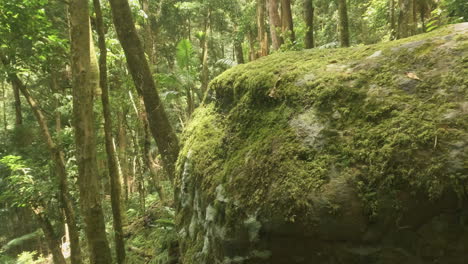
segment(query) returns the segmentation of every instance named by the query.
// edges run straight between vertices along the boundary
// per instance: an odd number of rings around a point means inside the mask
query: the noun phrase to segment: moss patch
[[[466,195],[467,179],[468,126],[467,39],[459,32],[453,32],[453,26],[439,31],[402,40],[370,46],[363,46],[347,49],[315,50],[274,54],[248,64],[238,66],[224,73],[211,83],[210,88],[216,95],[216,102],[198,110],[184,134],[182,153],[179,160],[179,182],[183,188],[186,175],[192,189],[184,191],[193,194],[197,189],[205,206],[216,200],[216,188],[222,185],[231,202],[226,205],[215,205],[223,209],[225,221],[240,222],[248,215],[258,214],[266,218],[273,217],[292,222],[298,221],[311,224],[315,220],[310,217],[319,206],[317,198],[331,192],[331,182],[337,179],[353,187],[370,215],[376,215],[382,202],[389,203],[388,197],[396,197],[402,192],[411,194],[422,193],[429,198],[435,200],[445,193],[456,191],[460,196]],[[325,207],[333,215],[339,215],[341,210],[349,210],[330,198]],[[179,223],[188,227],[191,213],[187,208],[179,212]],[[398,208],[398,199],[394,199],[393,204],[385,207]],[[188,165],[190,173],[185,175]]]

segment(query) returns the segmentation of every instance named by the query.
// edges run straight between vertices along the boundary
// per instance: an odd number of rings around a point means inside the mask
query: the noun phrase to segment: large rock
[[[178,165],[176,199],[182,264],[248,263],[265,264],[322,263],[326,264],[377,263],[387,264],[404,263],[468,263],[468,211],[467,207],[468,173],[468,23],[448,27],[432,33],[398,41],[346,49],[313,50],[275,54],[227,71],[210,84],[217,101],[199,109],[184,134],[182,150]]]

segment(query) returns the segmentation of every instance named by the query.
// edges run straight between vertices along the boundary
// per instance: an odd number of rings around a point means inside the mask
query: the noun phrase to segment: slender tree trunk
[[[268,54],[268,37],[265,26],[265,18],[266,0],[257,0],[257,24],[258,34],[257,32],[258,41],[260,45],[260,50],[259,52],[260,56],[267,56]]]
[[[16,83],[12,81],[12,86],[14,95],[15,103],[15,125],[17,126],[21,126],[23,123],[22,111],[20,93],[19,88]]]
[[[340,43],[342,47],[348,47],[350,46],[349,33],[348,19],[347,4],[346,0],[338,0],[339,16],[339,23],[340,39]]]
[[[150,129],[161,154],[164,167],[173,183],[175,172],[175,165],[179,151],[179,145],[177,137],[170,123],[163,105],[162,104],[142,47],[141,42],[137,34],[133,20],[131,10],[127,0],[110,0],[114,23],[118,37],[126,55],[128,66],[131,73],[138,92],[144,99],[145,107],[149,117]]]
[[[7,133],[8,127],[6,111],[6,96],[5,83],[2,79],[2,93],[3,111],[3,125],[5,134]]]
[[[235,55],[236,59],[238,64],[242,64],[245,63],[243,51],[242,45],[242,41],[237,40],[236,39],[234,43]]]
[[[143,41],[144,49],[148,57],[150,65],[154,65],[156,63],[155,56],[154,48],[153,31],[151,28],[151,24],[150,17],[151,16],[150,5],[148,0],[140,0],[140,4],[144,13],[148,16],[145,18],[144,25],[144,29],[145,33],[143,37]]]
[[[398,30],[397,37],[398,39],[405,38],[411,35],[411,24],[410,26],[411,21],[410,17],[412,8],[411,7],[411,1],[413,0],[399,0],[399,4],[398,23]]]
[[[412,8],[412,18],[411,22],[412,28],[412,35],[418,34],[417,33],[418,25],[417,6],[417,2],[416,0],[412,0],[411,2]]]
[[[107,52],[105,40],[105,31],[101,8],[99,0],[93,0],[94,8],[96,16],[96,23],[98,35],[98,44],[100,52],[99,63],[100,79],[99,81],[102,92],[101,97],[103,108],[105,143],[107,156],[107,161],[111,193],[111,204],[112,208],[115,246],[117,261],[118,264],[125,264],[125,247],[123,230],[122,225],[121,191],[121,185],[119,173],[117,165],[116,152],[113,142],[112,129],[112,123],[107,75]]]
[[[278,50],[283,43],[283,40],[279,33],[281,29],[281,19],[278,12],[278,0],[268,0],[268,5],[269,21],[270,31],[272,42],[273,50]]]
[[[248,37],[249,43],[250,57],[250,61],[253,61],[257,59],[258,58],[257,53],[255,47],[255,40],[254,33],[251,31],[250,30]]]
[[[60,244],[60,240],[53,229],[53,227],[48,218],[42,211],[42,209],[34,208],[33,211],[37,219],[46,239],[47,244],[52,254],[54,264],[67,264],[61,250]]]
[[[390,35],[391,40],[392,40],[396,39],[397,29],[396,30],[395,17],[395,0],[390,0],[390,19],[391,37]]]
[[[420,3],[419,9],[421,22],[422,28],[422,32],[425,33],[426,31],[425,17],[426,11],[426,7],[425,3]]]
[[[304,6],[304,16],[306,27],[305,43],[305,47],[306,49],[310,49],[314,47],[314,11],[313,0],[303,0]]]
[[[104,217],[101,203],[100,190],[100,181],[98,171],[96,153],[96,144],[94,126],[94,121],[93,102],[94,92],[99,86],[99,73],[92,38],[89,16],[88,0],[72,0],[70,8],[71,34],[72,71],[73,77],[73,111],[75,131],[76,152],[78,168],[78,183],[80,191],[80,201],[85,224],[85,231],[88,243],[88,248],[91,264],[111,264],[112,262],[109,244],[106,237]]]
[[[288,36],[292,44],[295,40],[295,35],[294,31],[292,14],[291,7],[291,0],[281,0],[281,10],[282,28],[282,32],[284,36]]]
[[[126,117],[125,111],[122,110],[119,114],[118,123],[118,154],[121,167],[123,181],[124,187],[124,196],[126,201],[128,201],[129,196],[129,192],[128,188],[129,188],[128,182],[129,170],[126,151],[127,147],[127,135],[125,126],[126,122]]]
[[[74,264],[82,264],[82,259],[79,237],[79,231],[76,219],[76,215],[73,206],[72,200],[69,194],[65,161],[63,152],[53,140],[47,125],[47,121],[38,104],[32,96],[27,88],[16,74],[10,74],[10,78],[26,99],[32,110],[35,116],[42,133],[50,152],[53,161],[55,165],[55,171],[59,181],[59,190],[61,202],[66,216],[66,221],[69,227],[70,235],[71,263]],[[7,59],[0,54],[1,60],[5,66],[8,65]]]
[[[55,129],[56,133],[59,133],[61,130],[62,125],[61,122],[61,114],[59,110],[60,104],[60,100],[59,98],[55,98],[55,103],[54,101],[55,107]],[[52,71],[51,74],[51,90],[55,93],[59,95],[61,95],[61,92],[57,84],[57,79],[54,73]]]
[[[201,58],[202,64],[202,69],[200,77],[201,83],[201,90],[202,98],[203,98],[207,90],[209,81],[209,70],[208,66],[209,52],[209,34],[211,34],[210,30],[211,26],[211,11],[209,10],[204,23],[204,33],[202,43],[202,60]]]

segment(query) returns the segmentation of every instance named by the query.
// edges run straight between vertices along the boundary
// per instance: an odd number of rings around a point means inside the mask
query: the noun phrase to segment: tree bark
[[[421,22],[422,28],[422,32],[425,33],[426,31],[425,19],[426,11],[426,3],[420,3],[419,9]]]
[[[411,22],[412,34],[413,35],[417,34],[418,24],[417,6],[417,2],[416,0],[412,0],[411,2],[412,8],[412,18]]]
[[[265,26],[265,18],[266,0],[257,0],[257,24],[258,34],[257,32],[258,41],[260,45],[260,50],[259,52],[260,56],[267,56],[268,54],[268,37]]]
[[[109,244],[106,237],[104,217],[101,203],[100,190],[100,181],[97,167],[93,104],[94,91],[99,87],[99,73],[93,45],[89,16],[88,0],[72,0],[70,8],[71,36],[72,69],[73,81],[73,111],[75,131],[76,153],[78,168],[78,182],[80,193],[80,201],[85,224],[85,231],[88,243],[88,248],[91,264],[111,264],[112,262]]]
[[[129,186],[128,182],[129,168],[128,164],[126,151],[127,147],[127,135],[125,126],[126,122],[126,114],[124,110],[119,113],[118,122],[118,154],[120,163],[123,182],[124,188],[124,197],[127,202],[129,198]]]
[[[270,31],[272,42],[273,50],[278,50],[283,43],[283,40],[279,33],[279,30],[281,30],[281,19],[278,12],[278,0],[268,0],[268,5],[269,21]]]
[[[310,49],[314,47],[314,11],[313,0],[303,0],[304,2],[304,17],[306,26],[305,43],[305,47],[306,49]]]
[[[410,27],[411,19],[411,12],[412,10],[411,5],[411,1],[413,0],[399,0],[398,4],[399,6],[398,20],[398,24],[397,39],[405,38],[411,35],[411,25]]]
[[[100,81],[100,86],[102,91],[101,98],[103,109],[104,124],[105,144],[107,156],[108,171],[110,180],[111,198],[111,204],[112,208],[115,246],[117,261],[118,264],[124,264],[126,255],[125,250],[124,235],[122,225],[121,189],[121,185],[119,173],[117,165],[116,152],[113,142],[112,127],[112,122],[110,105],[108,84],[107,75],[107,50],[105,40],[105,31],[101,8],[99,0],[93,0],[95,15],[96,13],[96,26],[98,34],[98,44],[100,52],[99,63]]]
[[[250,57],[250,61],[253,61],[257,59],[258,58],[257,53],[255,47],[255,40],[254,33],[251,31],[249,31],[248,39],[249,41],[249,47]]]
[[[161,101],[147,61],[145,57],[141,42],[137,34],[133,20],[131,10],[127,0],[110,0],[114,23],[120,43],[122,44],[127,60],[128,66],[138,92],[144,99],[146,112],[148,112],[150,129],[161,154],[164,167],[173,183],[175,171],[175,164],[177,160],[179,149],[178,139],[170,123],[163,105]]]
[[[6,96],[5,83],[2,79],[2,94],[3,112],[3,126],[5,134],[6,135],[8,129],[8,125],[6,111]]]
[[[201,85],[201,97],[204,98],[204,96],[207,90],[209,81],[209,70],[208,66],[209,52],[209,37],[211,25],[211,11],[207,11],[209,12],[205,18],[204,25],[204,33],[201,45],[202,47],[201,62],[202,60],[202,70],[200,75]]]
[[[245,63],[243,51],[242,45],[242,41],[236,40],[235,39],[234,44],[235,54],[236,60],[238,64],[242,64]]]
[[[66,221],[69,227],[70,237],[71,261],[72,264],[82,264],[82,258],[79,237],[79,229],[77,224],[75,211],[73,207],[72,199],[69,193],[66,168],[63,151],[57,146],[52,137],[49,129],[47,125],[47,121],[43,113],[35,99],[32,96],[27,88],[16,74],[12,73],[9,77],[11,80],[21,92],[30,106],[35,116],[55,165],[55,172],[59,181],[59,190],[60,198],[66,217]],[[8,61],[7,58],[0,54],[0,58],[4,65],[8,65]]]
[[[346,0],[338,0],[339,18],[339,23],[340,39],[340,43],[342,47],[348,47],[350,46],[349,33],[348,18],[347,5]]]
[[[46,239],[47,244],[52,254],[54,264],[67,264],[61,250],[60,241],[55,232],[51,223],[47,216],[43,213],[41,209],[37,208],[34,208],[33,211],[37,219]]]
[[[294,31],[292,14],[291,7],[291,0],[281,0],[281,10],[282,28],[282,32],[284,36],[288,36],[292,44],[295,40],[295,35]]]
[[[16,126],[20,126],[23,124],[22,109],[21,104],[20,93],[19,88],[16,83],[12,81],[12,86],[14,95],[15,103],[15,124]]]
[[[390,35],[391,40],[397,39],[396,38],[397,32],[395,20],[395,0],[390,0],[390,19],[391,37]]]

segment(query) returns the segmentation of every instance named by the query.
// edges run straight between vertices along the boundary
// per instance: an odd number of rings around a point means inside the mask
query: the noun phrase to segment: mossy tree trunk
[[[125,250],[124,236],[123,232],[122,223],[121,192],[121,183],[117,163],[116,151],[114,147],[112,131],[112,123],[107,75],[107,52],[105,40],[105,31],[101,8],[99,0],[93,0],[95,14],[96,16],[96,26],[98,34],[98,44],[100,52],[99,62],[100,80],[99,79],[100,85],[102,91],[101,98],[103,109],[104,124],[105,144],[106,149],[108,170],[110,182],[111,198],[111,202],[113,218],[114,235],[116,255],[118,264],[124,264],[126,255]]]
[[[101,187],[97,164],[93,106],[94,100],[94,91],[99,89],[99,73],[92,38],[89,16],[88,0],[72,0],[70,8],[71,36],[71,44],[73,85],[73,112],[75,132],[76,151],[76,155],[78,167],[78,182],[80,193],[80,201],[85,224],[85,231],[88,243],[88,248],[91,264],[111,264],[112,262],[109,244],[106,237],[104,217],[101,201],[100,192]]]
[[[310,49],[314,47],[314,11],[313,0],[303,0],[304,14],[304,18],[306,26],[305,45],[305,49]]]
[[[339,27],[340,39],[340,43],[342,47],[349,47],[350,45],[349,29],[348,20],[347,4],[346,0],[338,0],[339,18]]]
[[[130,72],[138,92],[143,97],[146,111],[148,113],[150,129],[159,150],[161,154],[164,167],[172,182],[175,174],[175,164],[177,160],[179,149],[178,139],[170,123],[164,107],[161,101],[147,61],[144,52],[143,47],[137,33],[129,4],[127,0],[110,0],[114,23],[119,40],[124,50]]]
[[[291,7],[291,0],[281,0],[281,10],[282,28],[282,32],[284,36],[288,36],[292,44],[295,40],[295,34],[294,30],[292,14]]]
[[[58,178],[60,199],[63,207],[66,218],[66,221],[69,228],[70,241],[71,259],[71,264],[82,264],[82,257],[79,236],[79,231],[76,219],[76,216],[71,197],[69,191],[67,179],[68,177],[66,169],[65,161],[63,152],[53,139],[47,124],[48,123],[38,103],[32,96],[28,89],[15,73],[12,73],[8,76],[23,95],[30,106],[37,121],[50,153],[55,166],[55,172]],[[8,59],[0,53],[1,60],[4,66],[8,65]]]
[[[283,40],[279,33],[281,29],[281,19],[279,15],[278,8],[278,0],[268,0],[268,11],[269,21],[270,31],[272,42],[273,50],[278,50],[283,43]]]

